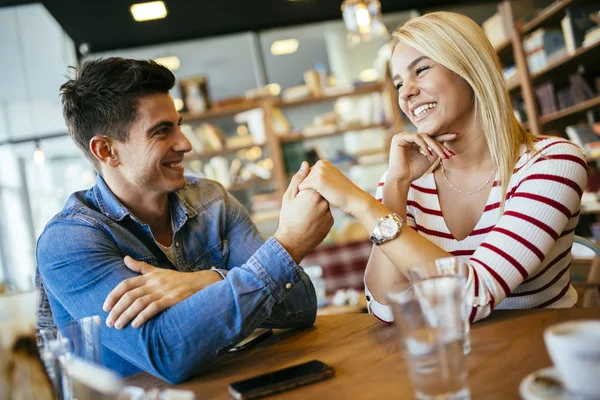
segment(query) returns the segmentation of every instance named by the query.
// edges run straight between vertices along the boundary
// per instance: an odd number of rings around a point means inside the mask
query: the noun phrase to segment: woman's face
[[[474,111],[473,102],[473,92],[469,84],[456,74],[430,59],[415,49],[400,41],[395,47],[392,54],[391,65],[394,84],[398,91],[400,108],[417,128],[418,132],[436,136],[448,133],[460,132],[468,128],[472,124]]]

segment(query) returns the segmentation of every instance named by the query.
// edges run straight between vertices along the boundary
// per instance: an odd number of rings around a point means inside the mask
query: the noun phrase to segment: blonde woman
[[[417,128],[417,133],[397,133],[392,140],[388,172],[381,178],[375,199],[355,186],[327,161],[318,162],[299,188],[316,190],[331,204],[356,217],[371,235],[374,245],[365,274],[366,293],[370,311],[383,322],[393,321],[391,310],[385,303],[385,293],[407,282],[407,267],[425,261],[454,255],[467,258],[469,267],[467,288],[473,296],[472,321],[484,318],[494,309],[514,309],[543,307],[560,308],[573,307],[577,300],[577,293],[570,284],[570,251],[579,214],[581,196],[586,183],[586,161],[579,148],[564,139],[536,137],[525,131],[515,118],[505,86],[498,57],[480,27],[471,19],[455,13],[437,12],[412,19],[393,33],[391,67],[400,107]]]

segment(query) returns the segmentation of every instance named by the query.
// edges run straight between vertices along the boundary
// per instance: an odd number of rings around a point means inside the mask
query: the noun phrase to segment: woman
[[[469,270],[467,288],[473,296],[471,322],[486,317],[495,308],[574,307],[578,297],[570,282],[570,251],[579,214],[581,195],[586,183],[586,161],[578,147],[560,138],[535,137],[523,129],[514,116],[509,96],[505,88],[498,57],[480,27],[466,16],[447,12],[438,12],[412,19],[393,33],[391,67],[400,107],[417,128],[417,133],[398,133],[392,140],[388,170],[381,180],[375,199],[354,185],[328,162],[319,161],[299,188],[316,190],[333,205],[356,217],[379,245],[374,246],[365,272],[365,289],[370,311],[385,323],[393,320],[390,308],[384,304],[386,292],[407,283],[407,267],[429,260],[455,255],[468,258]]]

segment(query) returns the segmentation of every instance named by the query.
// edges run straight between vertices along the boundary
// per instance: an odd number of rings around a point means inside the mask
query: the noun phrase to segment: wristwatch
[[[395,213],[390,214],[385,216],[378,219],[375,226],[373,232],[369,238],[375,245],[379,245],[395,238],[399,235],[403,224],[402,218]]]

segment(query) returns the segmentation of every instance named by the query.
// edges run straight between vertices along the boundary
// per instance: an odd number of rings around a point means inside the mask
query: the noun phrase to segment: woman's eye
[[[423,67],[419,67],[416,71],[416,75],[418,75],[424,71],[429,69],[429,66],[425,66]]]

